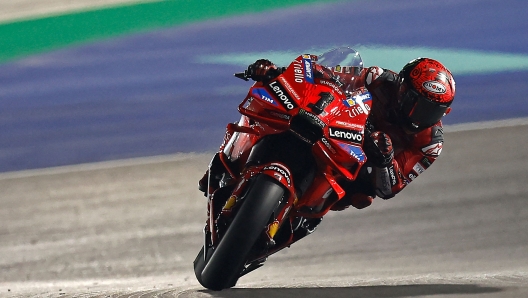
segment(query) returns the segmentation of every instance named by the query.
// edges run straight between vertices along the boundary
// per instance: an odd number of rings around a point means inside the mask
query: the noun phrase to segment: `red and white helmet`
[[[450,71],[442,64],[434,59],[426,58],[418,58],[407,63],[400,72],[399,76],[401,84],[399,91],[399,110],[405,130],[411,133],[415,133],[432,126],[450,111],[455,94],[455,81]]]

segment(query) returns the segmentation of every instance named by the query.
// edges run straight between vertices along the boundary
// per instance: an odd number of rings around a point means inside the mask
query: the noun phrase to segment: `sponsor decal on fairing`
[[[353,145],[348,144],[340,142],[337,142],[340,147],[346,151],[353,157],[361,163],[365,162],[366,161],[366,157],[363,151],[360,147]]]
[[[286,120],[290,120],[291,116],[286,114],[279,113],[271,110],[266,110],[269,114],[275,117]]]
[[[362,134],[364,130],[364,126],[359,124],[342,121],[337,120],[337,121],[334,122],[336,123],[334,124],[339,125],[355,129],[360,130],[360,131]]]
[[[322,128],[323,127],[327,125],[319,118],[316,115],[309,112],[301,108],[299,111],[299,115],[303,116],[305,119],[309,119],[309,122]]]
[[[289,172],[288,172],[284,169],[283,168],[272,164],[263,168],[263,170],[271,170],[276,172],[283,176],[285,178],[288,185],[289,186],[291,186],[291,181]],[[277,175],[274,175],[280,182],[281,178],[281,177]]]
[[[372,96],[371,96],[370,92],[365,92],[360,94],[354,95],[350,97],[345,100],[345,105],[348,107],[352,107],[356,105],[363,105],[364,103],[369,101],[372,100]],[[366,113],[369,111],[365,112]]]
[[[282,84],[277,81],[272,81],[274,82],[269,83],[269,86],[279,102],[283,107],[289,111],[294,109],[298,106],[297,105],[293,99],[287,92]]]
[[[283,85],[290,93],[292,95],[298,100],[301,98],[294,89],[284,77],[280,76],[278,79]]]
[[[364,93],[354,95],[350,97],[349,97],[345,100],[344,101],[345,106],[349,107],[351,109],[346,110],[350,117],[353,118],[361,114],[363,114],[368,115],[370,111],[370,105],[364,104],[367,102],[371,101],[372,99],[370,92],[362,92]]]
[[[311,57],[308,55],[303,55],[303,60],[302,58],[304,69],[304,76],[307,82],[313,84],[314,82],[312,67]]]
[[[355,118],[357,116],[365,114],[362,112],[364,112],[360,107],[356,106],[355,106],[348,109],[344,110],[350,118]]]
[[[272,97],[265,88],[253,88],[252,91],[252,95],[265,101],[266,102],[271,104],[275,106],[278,106],[278,104]]]
[[[304,83],[305,75],[304,73],[303,62],[301,62],[296,60],[294,61],[293,62],[294,80],[297,83]]]
[[[327,80],[323,79],[322,78],[319,82],[319,84],[325,85],[331,88],[340,95],[343,95],[343,93],[342,89],[335,84]]]
[[[329,136],[334,139],[347,141],[355,143],[361,145],[363,140],[363,135],[361,132],[342,128],[330,127],[329,128]]]
[[[363,111],[364,114],[368,114],[370,110],[370,106],[364,104],[367,102],[372,100],[372,97],[370,93],[368,92],[364,92],[366,93],[359,94],[352,97],[355,103],[360,106]]]
[[[330,142],[325,138],[323,138],[325,137],[321,138],[321,140],[326,147],[334,154],[336,154],[337,153],[335,149],[331,146]]]

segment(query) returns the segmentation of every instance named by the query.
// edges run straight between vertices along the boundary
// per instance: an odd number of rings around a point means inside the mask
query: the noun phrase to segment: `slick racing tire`
[[[201,277],[201,274],[209,258],[207,260],[204,255],[205,250],[203,245],[200,251],[196,257],[193,263],[194,267],[195,275],[200,284],[203,284]],[[212,249],[208,248],[210,249],[207,249],[208,253],[208,256],[210,256],[211,252]]]
[[[272,215],[275,209],[279,204],[285,192],[283,186],[277,181],[266,175],[258,175],[250,185],[249,189],[240,208],[219,244],[212,254],[210,258],[206,263],[201,275],[198,279],[205,288],[216,291],[229,288],[235,285],[238,280],[253,246],[262,234]],[[201,253],[203,259],[203,249]]]

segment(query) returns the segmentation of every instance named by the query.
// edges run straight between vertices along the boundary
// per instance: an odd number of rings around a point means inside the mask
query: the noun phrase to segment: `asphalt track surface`
[[[188,153],[4,173],[0,173],[0,297],[528,297],[528,186],[528,154],[524,147],[528,139],[528,126],[524,119],[515,126],[464,131],[447,130],[445,148],[439,160],[398,196],[390,201],[376,200],[372,207],[362,210],[347,210],[329,214],[314,234],[270,258],[265,266],[241,279],[236,288],[219,292],[205,291],[194,278],[192,262],[202,243],[202,229],[205,218],[205,200],[196,189],[196,182],[207,166],[212,153]],[[221,129],[212,129],[233,119],[236,113],[217,115],[217,110],[235,106],[241,93],[231,87],[222,89],[223,79],[214,81],[220,100],[214,103],[199,101],[206,93],[162,79],[167,73],[152,77],[156,68],[168,70],[179,64],[165,63],[174,57],[192,50],[183,46],[162,58],[144,42],[157,36],[166,41],[166,49],[175,48],[170,39],[188,40],[204,54],[211,50],[192,35],[219,25],[213,22],[183,29],[173,29],[105,43],[101,45],[83,47],[19,61],[2,67],[3,74],[29,78],[20,85],[1,77],[1,82],[13,88],[3,90],[2,132],[2,170],[51,166],[37,161],[51,162],[55,165],[129,157],[135,154],[123,150],[157,139],[174,139],[191,146],[189,150],[180,150],[168,141],[155,144],[166,148],[149,154],[194,150],[193,144],[207,142],[212,150],[221,138]],[[525,71],[511,76],[476,75],[458,78],[461,114],[449,115],[455,124],[466,117],[475,120],[527,117]],[[492,2],[476,7],[463,30],[454,25],[449,30],[458,30],[451,44],[496,51],[525,52],[524,40],[513,38],[527,27],[515,17],[499,24],[496,18],[479,19],[491,11],[506,15],[508,10],[498,10]],[[139,44],[146,45],[120,61],[148,57],[142,63],[153,66],[138,80],[154,82],[155,93],[145,92],[160,105],[146,109],[138,96],[130,100],[136,89],[124,92],[139,81],[127,77],[100,90],[106,78],[141,68],[131,65],[106,73],[102,80],[94,80],[101,69],[91,69],[82,65],[103,65],[121,54],[110,49],[134,48]],[[197,108],[178,109],[185,96],[202,104],[207,120],[184,118],[198,112]],[[380,39],[402,44],[403,36],[394,35],[396,27],[383,36],[369,36],[376,28],[366,30],[362,40]],[[504,29],[503,40],[471,35],[471,22],[495,34]],[[115,138],[131,120],[152,124],[144,130]],[[215,51],[229,51],[226,34],[215,39],[205,34]],[[243,39],[263,22],[245,17]],[[82,130],[104,111],[97,120],[110,130]],[[209,79],[237,69],[221,66],[212,68]],[[80,72],[93,89],[70,84]],[[36,78],[43,73],[51,76],[43,91]],[[42,134],[65,124],[73,127],[49,136]],[[190,124],[188,134],[171,132],[182,123]],[[174,103],[165,98],[175,90],[183,90]],[[509,5],[522,13],[523,1],[510,1]],[[199,71],[184,74],[191,81],[200,78]],[[71,150],[90,160],[69,158]],[[494,91],[497,84],[506,82],[509,88]],[[80,67],[72,63],[79,57],[94,59],[80,62]],[[485,103],[472,115],[472,109],[479,100]],[[34,117],[23,126],[20,115]],[[236,27],[238,20],[225,24],[222,29]],[[508,105],[496,98],[507,98],[515,104]],[[420,31],[420,26],[409,29],[411,35]],[[462,7],[482,2],[464,1]],[[271,33],[262,39],[269,43],[273,37]],[[131,117],[117,123],[109,119]],[[396,19],[389,18],[381,23],[395,23]],[[168,120],[174,110],[178,119]],[[139,137],[138,143],[130,142],[133,136]],[[427,45],[438,45],[434,38]],[[72,113],[84,109],[85,115]],[[16,160],[11,166],[4,161]],[[121,92],[122,98],[112,98]],[[83,136],[83,141],[71,136]]]
[[[196,188],[196,181],[209,161],[210,154],[183,154],[161,157],[8,173],[0,175],[3,207],[0,211],[0,232],[2,243],[0,247],[0,296],[7,297],[392,297],[528,297],[528,210],[525,205],[528,198],[526,162],[528,155],[527,150],[519,150],[519,145],[528,142],[527,125],[521,126],[446,133],[445,152],[432,167],[394,199],[387,201],[376,199],[371,207],[361,210],[349,209],[329,214],[315,233],[270,258],[265,266],[241,278],[236,288],[219,292],[205,291],[195,279],[191,264],[201,245],[206,203]]]

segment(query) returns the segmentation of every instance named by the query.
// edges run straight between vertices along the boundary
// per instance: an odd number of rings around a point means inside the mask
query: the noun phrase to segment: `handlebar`
[[[234,76],[236,77],[243,80],[248,81],[249,81],[249,79],[247,75],[247,71],[243,71],[245,72],[235,73]]]

